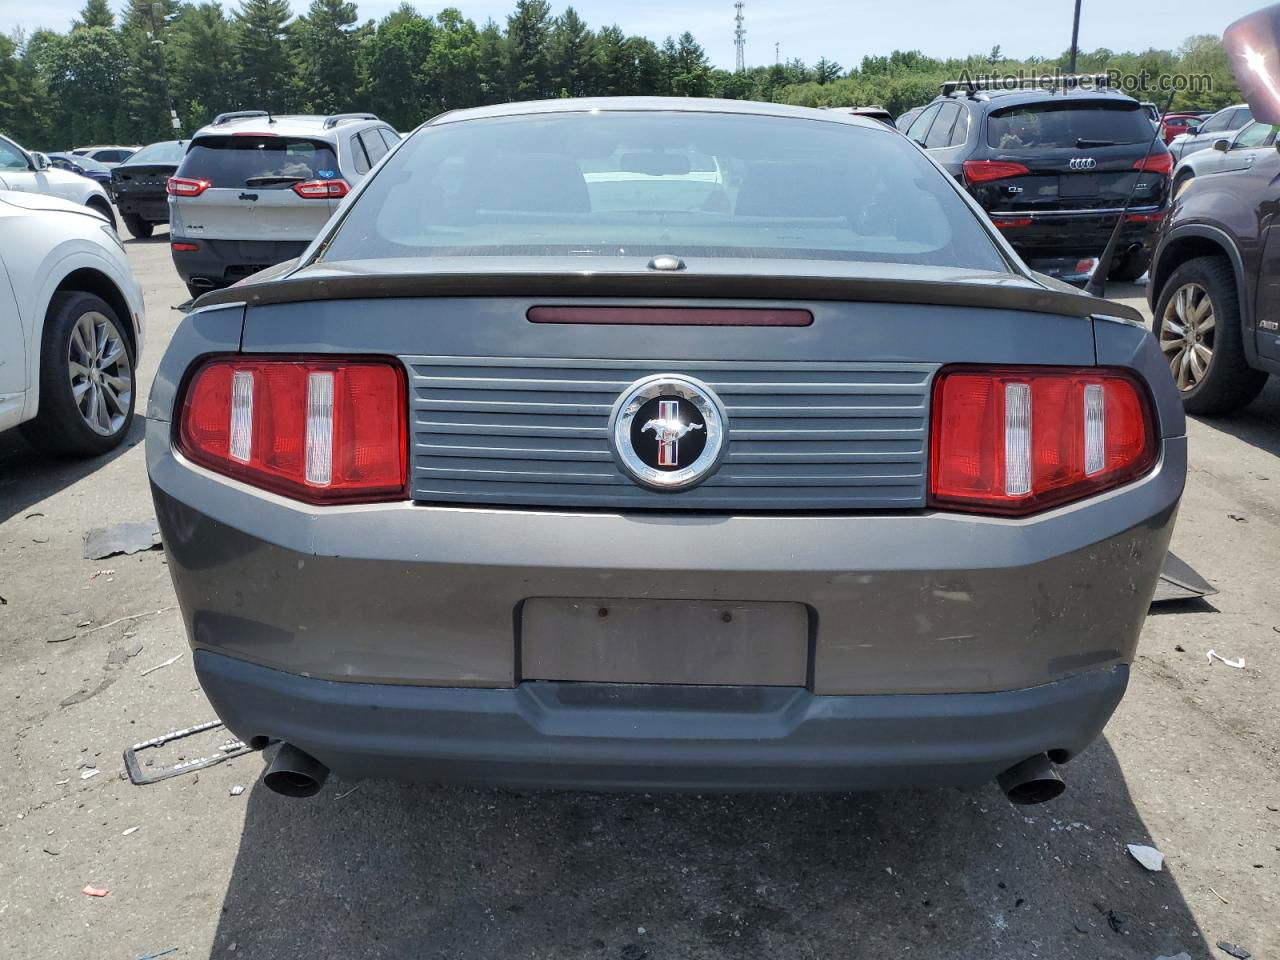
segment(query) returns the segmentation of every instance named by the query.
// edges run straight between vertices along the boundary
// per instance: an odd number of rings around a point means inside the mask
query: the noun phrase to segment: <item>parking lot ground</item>
[[[990,784],[976,790],[770,797],[621,796],[492,791],[331,780],[313,800],[283,800],[260,785],[261,758],[254,754],[151,786],[134,786],[124,777],[121,749],[139,740],[213,717],[193,674],[162,552],[151,551],[99,561],[82,559],[82,534],[91,527],[152,518],[139,423],[119,454],[88,464],[42,458],[14,433],[0,435],[0,717],[5,753],[0,781],[0,957],[136,958],[177,946],[171,957],[524,958],[1054,958],[1227,957],[1216,941],[1236,943],[1260,958],[1280,957],[1280,396],[1274,383],[1248,410],[1230,419],[1190,423],[1191,468],[1173,548],[1222,591],[1211,599],[1168,608],[1148,618],[1128,694],[1102,739],[1066,768],[1067,793],[1044,807],[1014,808]],[[180,314],[171,308],[185,299],[161,233],[127,245],[147,297],[149,338],[139,377],[143,395]],[[1149,843],[1165,853],[1165,870],[1150,874],[1125,852],[1127,843]],[[1247,661],[1242,671],[1206,660],[1210,650]],[[1114,291],[1141,306],[1139,287]],[[86,883],[110,891],[104,898],[83,895]]]

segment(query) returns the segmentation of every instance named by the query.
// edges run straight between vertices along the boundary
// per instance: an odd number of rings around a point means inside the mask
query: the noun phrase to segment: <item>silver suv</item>
[[[175,175],[168,182],[172,260],[192,295],[228,285],[269,266],[298,256],[318,233],[346,195],[399,140],[399,134],[371,113],[351,113],[328,116],[273,116],[261,110],[221,114],[194,135]]]

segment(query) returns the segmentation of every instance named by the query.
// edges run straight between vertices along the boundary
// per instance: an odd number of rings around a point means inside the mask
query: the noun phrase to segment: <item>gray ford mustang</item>
[[[1165,362],[1135,312],[1030,274],[962,190],[916,146],[882,124],[850,115],[744,102],[620,99],[506,105],[441,115],[408,136],[354,192],[302,258],[200,300],[175,334],[151,392],[146,453],[158,516],[201,684],[229,728],[256,748],[279,742],[266,782],[293,796],[316,792],[327,773],[541,787],[695,791],[849,789],[972,783],[995,777],[1015,803],[1050,799],[1064,787],[1057,769],[1096,738],[1120,699],[1176,515],[1187,463],[1183,414]]]

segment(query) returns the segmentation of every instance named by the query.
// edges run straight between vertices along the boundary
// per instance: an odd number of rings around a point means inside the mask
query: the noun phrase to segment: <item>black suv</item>
[[[961,81],[942,84],[942,93],[913,119],[904,131],[967,187],[1022,258],[1035,269],[1075,280],[1092,266],[1079,261],[1100,256],[1132,187],[1134,194],[1108,278],[1134,281],[1148,269],[1154,234],[1165,211],[1172,157],[1158,138],[1152,146],[1153,128],[1149,113],[1138,101],[1098,83],[1106,79],[1089,77],[1087,86],[1077,78],[1062,78],[1056,87],[989,88]]]

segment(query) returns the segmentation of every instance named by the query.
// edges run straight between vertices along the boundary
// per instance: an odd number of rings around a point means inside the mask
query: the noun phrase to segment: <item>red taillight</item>
[[[1008,218],[1010,217],[992,217],[992,221],[993,225],[1000,229],[1004,229],[1021,228],[1031,226],[1033,222],[1032,218],[1028,217]]]
[[[317,503],[396,500],[406,498],[407,439],[407,404],[403,369],[391,360],[276,359],[237,357],[212,360],[198,369],[187,387],[178,430],[178,446],[188,458],[213,470],[296,499]]]
[[[166,183],[167,192],[171,195],[185,197],[197,197],[211,186],[211,182],[206,180],[191,179],[176,177],[170,177]]]
[[[1151,154],[1144,158],[1136,161],[1133,165],[1133,169],[1141,171],[1167,175],[1172,172],[1174,164],[1172,155],[1166,152],[1161,154]]]
[[[970,184],[975,184],[995,180],[1030,174],[1029,168],[1020,163],[1001,161],[979,160],[970,160],[963,163],[963,171],[966,182]]]
[[[328,180],[310,180],[294,184],[292,188],[295,193],[301,197],[309,199],[342,198],[349,192],[349,185],[342,179],[330,179]]]
[[[943,370],[935,380],[933,396],[929,505],[944,509],[1017,515],[1028,514],[1118,486],[1147,472],[1155,461],[1154,426],[1145,389],[1126,371],[1104,368],[988,368],[954,367]]]
[[[188,242],[171,242],[171,250],[179,252],[194,252],[199,250],[199,244]]]
[[[1148,212],[1130,213],[1126,215],[1126,222],[1143,223],[1156,222],[1162,220],[1166,211],[1156,211],[1154,212]]]

